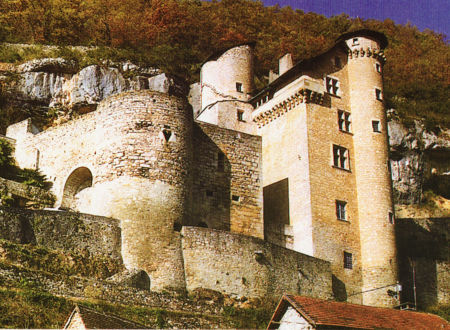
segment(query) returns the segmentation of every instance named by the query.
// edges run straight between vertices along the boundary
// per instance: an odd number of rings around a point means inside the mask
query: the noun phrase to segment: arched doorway
[[[86,167],[79,167],[72,172],[67,179],[64,187],[61,205],[60,208],[65,209],[69,209],[76,210],[76,195],[82,190],[92,186],[93,178],[91,171]]]

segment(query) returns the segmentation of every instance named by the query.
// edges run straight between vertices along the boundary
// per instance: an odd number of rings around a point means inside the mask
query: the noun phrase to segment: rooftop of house
[[[374,307],[319,299],[301,296],[284,295],[276,309],[269,324],[268,329],[277,329],[281,319],[289,306],[293,307],[305,320],[317,329],[331,327],[335,328],[358,329],[450,329],[450,324],[443,319],[435,315],[417,312],[397,310],[386,308]]]
[[[129,320],[124,319],[114,315],[109,314],[105,314],[83,306],[76,305],[74,309],[68,319],[63,329],[68,329],[73,318],[78,314],[82,320],[86,329],[143,329],[147,328],[146,326]]]

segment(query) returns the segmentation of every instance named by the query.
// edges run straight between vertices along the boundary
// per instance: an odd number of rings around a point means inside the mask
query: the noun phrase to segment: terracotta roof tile
[[[322,300],[308,297],[285,295],[276,310],[283,308],[283,299],[285,303],[289,303],[304,317],[310,321],[316,326],[332,326],[362,329],[413,329],[417,330],[424,329],[450,329],[450,324],[438,316],[424,313],[397,310],[386,308],[375,307],[339,302]],[[274,319],[282,316],[279,312],[275,312],[273,321],[280,321]]]

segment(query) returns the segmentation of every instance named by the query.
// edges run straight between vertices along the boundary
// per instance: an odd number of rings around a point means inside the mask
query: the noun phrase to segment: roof
[[[235,44],[235,45],[220,49],[209,56],[208,57],[207,59],[203,61],[201,65],[205,64],[207,62],[211,61],[216,60],[221,56],[227,51],[231,49],[243,46],[249,46],[252,48],[254,48],[256,44],[256,41],[247,41],[249,42],[238,43],[240,44]]]
[[[373,38],[380,42],[381,49],[384,49],[388,44],[387,38],[383,33],[367,29],[361,29],[345,33],[338,38],[337,37],[335,44],[325,51],[317,56],[305,59],[297,63],[291,68],[269,84],[258,91],[256,93],[250,101],[251,103],[267,92],[278,88],[291,81],[302,74],[304,70],[315,66],[320,59],[339,48],[347,50],[348,48],[344,41],[353,37],[366,37]]]
[[[380,44],[381,49],[383,49],[387,47],[388,43],[388,41],[386,37],[383,33],[368,29],[362,29],[358,30],[352,31],[346,33],[342,35],[338,38],[336,39],[336,43],[353,38],[354,37],[364,37],[375,38]]]
[[[282,317],[289,305],[293,307],[300,315],[316,328],[327,327],[341,327],[359,329],[450,329],[450,324],[438,316],[424,313],[396,310],[387,308],[375,307],[331,301],[301,296],[284,295],[281,300],[269,324],[268,329],[274,329],[278,327],[277,323]]]
[[[69,325],[73,317],[78,313],[83,321],[86,328],[89,329],[144,329],[148,328],[144,325],[109,314],[105,314],[89,308],[82,306],[76,305],[74,309],[68,319],[66,323],[64,328],[66,329]]]

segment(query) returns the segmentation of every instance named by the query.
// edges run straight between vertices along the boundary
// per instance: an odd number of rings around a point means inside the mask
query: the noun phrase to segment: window
[[[379,73],[381,73],[381,64],[380,63],[376,63],[376,71]]]
[[[344,250],[344,268],[347,269],[352,269],[353,267],[352,253],[346,252]]]
[[[348,149],[345,148],[337,145],[333,145],[333,165],[336,167],[343,169],[349,169]]]
[[[223,153],[221,152],[218,153],[218,157],[217,170],[220,172],[224,172],[224,167],[225,157]]]
[[[382,99],[382,94],[380,89],[376,88],[375,91],[376,99],[381,101]]]
[[[374,132],[381,132],[380,129],[380,121],[376,120],[373,120],[372,123],[372,127]]]
[[[337,79],[329,77],[326,77],[326,87],[327,93],[337,96],[338,94],[339,86],[339,82]]]
[[[334,60],[334,63],[336,67],[340,68],[342,65],[340,57],[336,56]]]
[[[343,201],[336,200],[336,213],[337,219],[347,221],[346,208],[347,203]]]
[[[394,215],[392,212],[389,212],[388,216],[389,218],[389,222],[390,224],[394,224],[395,220]]]
[[[237,110],[237,120],[240,121],[244,121],[244,111],[240,110]]]
[[[234,195],[232,195],[232,201],[239,202],[240,200],[240,196]]]
[[[353,38],[353,45],[359,45],[359,42],[358,38]]]
[[[338,123],[339,129],[340,131],[349,132],[351,131],[351,126],[350,113],[345,111],[339,110],[338,111]]]
[[[236,91],[240,92],[242,93],[243,91],[242,86],[243,88],[242,83],[236,82]]]

